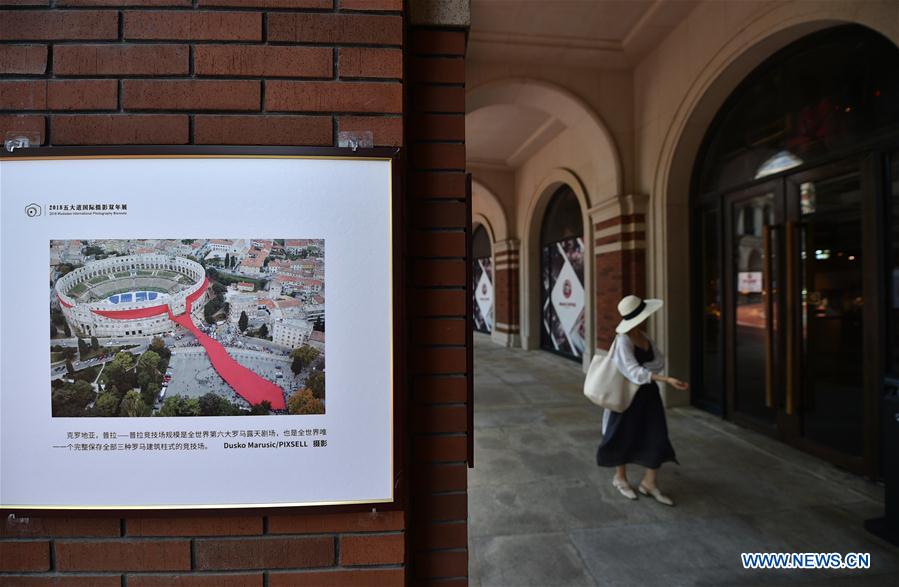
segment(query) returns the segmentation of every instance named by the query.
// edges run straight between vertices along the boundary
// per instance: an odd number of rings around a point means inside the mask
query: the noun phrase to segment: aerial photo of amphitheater
[[[50,240],[50,358],[52,415],[58,417],[235,416],[281,414],[308,415],[325,413],[325,330],[324,239],[185,239],[95,240]]]

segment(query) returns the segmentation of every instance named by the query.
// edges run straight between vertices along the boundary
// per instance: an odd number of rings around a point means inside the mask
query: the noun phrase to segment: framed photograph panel
[[[393,503],[395,471],[394,390],[397,340],[395,150],[224,148],[33,149],[0,158],[0,494],[0,507],[7,509],[183,509]]]

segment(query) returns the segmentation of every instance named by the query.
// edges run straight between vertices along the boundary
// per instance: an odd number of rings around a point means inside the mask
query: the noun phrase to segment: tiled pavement
[[[485,335],[475,335],[475,466],[469,477],[470,584],[476,587],[597,585],[606,586],[765,586],[774,585],[899,587],[899,549],[866,533],[861,521],[882,514],[883,488],[791,448],[690,407],[668,410],[670,434],[681,465],[665,464],[659,476],[659,484],[678,504],[672,509],[645,498],[627,502],[611,485],[611,471],[595,466],[595,451],[600,438],[601,411],[582,397],[580,365],[546,353],[506,349],[493,345]],[[742,570],[740,552],[870,552],[871,570]],[[637,481],[643,470],[633,467],[629,477]]]

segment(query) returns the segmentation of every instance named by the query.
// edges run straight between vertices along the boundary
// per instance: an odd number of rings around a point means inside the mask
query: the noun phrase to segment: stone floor
[[[796,450],[690,407],[668,410],[670,434],[681,464],[664,466],[658,483],[678,504],[672,509],[645,498],[627,502],[611,485],[611,472],[595,466],[595,451],[600,438],[601,411],[582,397],[580,366],[547,353],[505,349],[492,344],[486,336],[475,335],[475,466],[469,477],[470,584],[476,587],[582,585],[623,586],[752,585],[899,586],[899,549],[866,533],[862,520],[882,515],[883,488]],[[870,552],[870,570],[743,570],[740,552]],[[643,471],[633,468],[630,477],[637,480]]]

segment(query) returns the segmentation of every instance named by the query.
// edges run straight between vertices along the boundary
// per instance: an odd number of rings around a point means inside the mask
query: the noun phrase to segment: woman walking
[[[619,302],[618,309],[622,319],[616,329],[616,342],[612,360],[623,376],[638,387],[630,406],[621,413],[605,410],[603,418],[603,440],[597,451],[597,465],[617,468],[612,485],[629,500],[638,498],[627,478],[626,464],[639,464],[647,469],[637,489],[643,495],[651,496],[657,501],[666,505],[674,505],[672,500],[660,491],[656,482],[658,468],[665,462],[678,462],[668,436],[666,417],[657,382],[662,381],[679,390],[686,390],[690,387],[686,382],[661,374],[664,367],[664,357],[652,340],[638,327],[664,304],[661,300],[643,299],[630,294]]]

